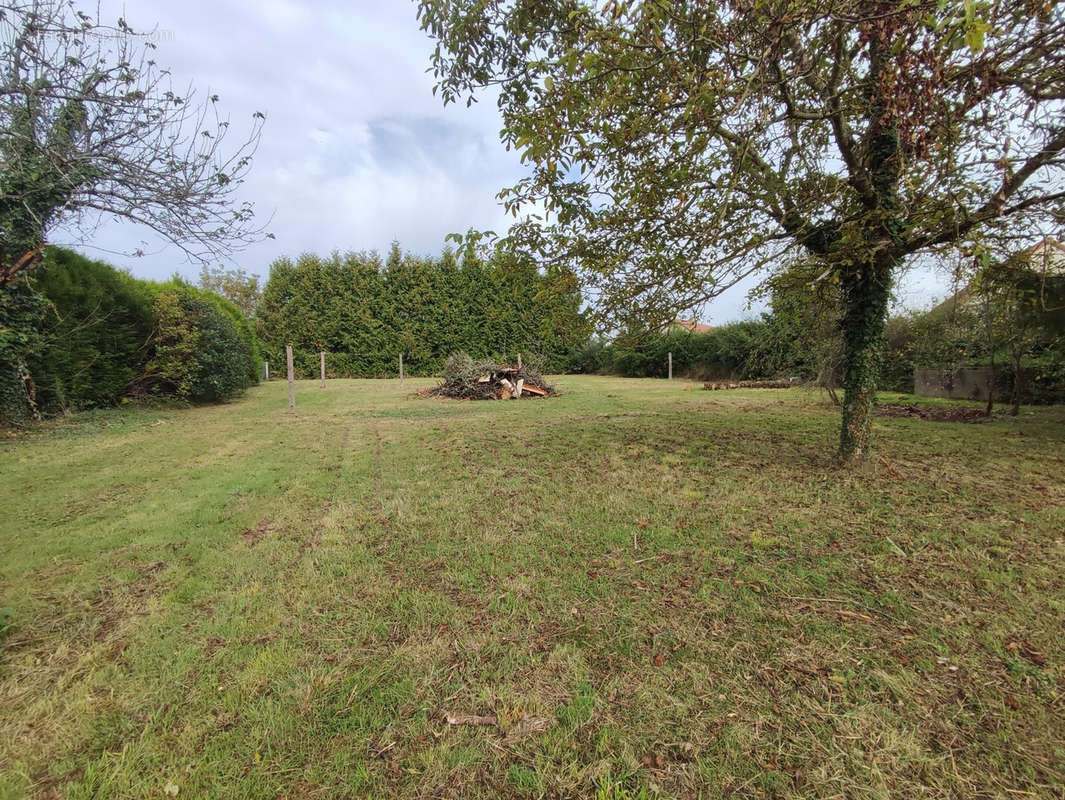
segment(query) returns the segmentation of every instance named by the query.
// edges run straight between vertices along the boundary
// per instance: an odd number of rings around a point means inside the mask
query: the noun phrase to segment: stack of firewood
[[[481,376],[478,381],[494,387],[498,386],[498,390],[494,396],[498,399],[517,399],[525,396],[544,397],[549,395],[549,390],[530,381],[524,376],[525,370],[517,367],[504,367],[492,373]]]

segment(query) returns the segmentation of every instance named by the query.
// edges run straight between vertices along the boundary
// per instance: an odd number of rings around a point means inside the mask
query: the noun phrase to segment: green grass
[[[547,401],[470,403],[414,397],[425,381],[299,383],[297,412],[288,413],[286,385],[276,381],[229,405],[177,410],[126,409],[73,417],[0,443],[0,798],[139,798],[168,796],[225,798],[850,797],[1060,797],[1065,781],[1065,408],[1025,409],[1019,418],[978,425],[881,418],[875,423],[877,454],[856,474],[833,462],[839,415],[817,394],[800,390],[705,392],[682,382],[560,378],[561,397]],[[498,716],[500,727],[447,725],[443,712]]]

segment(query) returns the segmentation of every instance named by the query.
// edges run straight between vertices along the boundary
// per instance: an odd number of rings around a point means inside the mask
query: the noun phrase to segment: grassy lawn
[[[878,452],[858,476],[832,462],[839,416],[818,394],[801,390],[706,392],[682,382],[566,377],[553,401],[469,403],[414,397],[425,381],[300,382],[296,413],[288,413],[286,384],[274,381],[225,406],[163,411],[128,409],[76,417],[0,443],[0,605],[9,609],[0,643],[0,798],[242,798],[1047,797],[1065,797],[1065,408],[1025,409],[1019,419],[968,425],[885,418],[875,424]],[[499,725],[449,725],[446,714],[495,715]]]

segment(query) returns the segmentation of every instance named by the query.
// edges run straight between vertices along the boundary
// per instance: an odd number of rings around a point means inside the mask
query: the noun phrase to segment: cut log
[[[532,394],[543,397],[548,395],[547,391],[539,387],[529,384],[525,384],[523,388],[524,393]]]
[[[523,390],[524,382],[524,378],[517,379],[514,395],[515,398],[520,398],[522,394]]]
[[[511,389],[506,386],[503,386],[500,391],[499,398],[504,400],[512,398],[513,394]]]

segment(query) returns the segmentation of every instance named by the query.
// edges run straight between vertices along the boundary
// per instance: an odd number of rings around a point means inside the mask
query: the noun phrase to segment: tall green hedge
[[[162,284],[139,280],[104,263],[60,248],[46,248],[41,264],[28,282],[0,289],[0,423],[17,424],[34,415],[111,405],[127,397],[148,395],[174,397],[196,402],[226,400],[258,379],[261,362],[253,326],[230,301],[177,280]]]
[[[628,333],[619,336],[599,353],[599,370],[627,377],[666,377],[668,370],[668,354],[672,353],[674,375],[685,375],[695,379],[748,379],[779,376],[812,377],[813,367],[790,331],[768,315],[765,320],[735,322],[718,327],[706,333],[693,333],[683,330],[674,330],[663,333]]]
[[[334,253],[327,257],[305,254],[294,261],[281,258],[272,265],[256,318],[265,357],[276,365],[284,364],[286,344],[293,344],[297,373],[304,376],[318,374],[318,351],[328,351],[328,371],[339,377],[377,377],[395,374],[399,352],[404,354],[405,367],[412,376],[438,373],[449,353],[461,350],[476,358],[514,358],[517,352],[541,356],[547,371],[565,371],[571,352],[588,340],[592,327],[581,310],[582,299],[573,274],[547,275],[530,262],[498,254],[485,261],[471,256],[459,259],[448,250],[439,258],[422,258],[402,253],[396,244],[384,261],[375,253]]]
[[[29,367],[36,383],[38,404],[44,412],[109,405],[132,391],[148,357],[156,321],[152,307],[153,293],[150,285],[99,261],[91,260],[69,250],[48,247],[35,276],[34,286],[45,298],[46,310],[41,330],[43,340],[41,346],[29,359]]]
[[[35,397],[35,384],[26,362],[41,346],[40,324],[45,315],[46,305],[44,298],[25,281],[9,285],[0,285],[0,423],[17,424],[32,416],[36,412]]]

